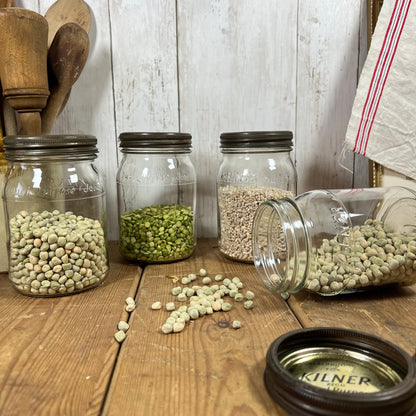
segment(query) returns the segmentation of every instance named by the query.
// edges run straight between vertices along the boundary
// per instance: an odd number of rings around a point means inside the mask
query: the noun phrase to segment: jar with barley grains
[[[295,168],[290,155],[293,144],[293,134],[289,131],[251,131],[246,132],[222,133],[220,137],[220,148],[223,156],[217,179],[218,242],[220,252],[229,259],[245,262],[253,262],[251,239],[251,232],[254,215],[258,206],[263,202],[271,198],[292,197],[296,196],[297,177]]]

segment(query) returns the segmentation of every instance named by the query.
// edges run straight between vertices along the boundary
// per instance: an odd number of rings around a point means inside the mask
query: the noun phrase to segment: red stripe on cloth
[[[383,55],[383,51],[385,51],[385,46],[391,32],[391,29],[394,18],[396,15],[396,10],[398,5],[398,1],[396,1],[386,32],[383,42],[382,47],[379,54],[375,68],[373,72],[371,80],[370,85],[363,108],[360,124],[357,134],[353,151],[356,152],[357,150],[357,145],[361,144],[362,136],[362,128],[364,130],[363,121],[365,125],[367,121],[368,104],[369,100],[372,95],[371,92],[374,88],[374,84],[377,72],[377,68],[379,68],[381,60]]]
[[[396,52],[398,43],[402,32],[407,15],[407,12],[410,5],[410,0],[407,3],[407,7],[404,12],[405,2],[402,4],[398,13],[398,18],[396,22],[393,35],[386,54],[386,59],[382,68],[379,74],[379,78],[377,82],[376,89],[368,120],[368,124],[363,132],[364,134],[361,146],[361,153],[365,155],[368,143],[369,137],[377,111],[388,75]]]
[[[390,19],[384,39],[372,77],[362,113],[353,151],[365,155],[369,137],[374,120],[384,88],[397,48],[400,38],[407,16],[411,0],[396,0],[391,18]]]

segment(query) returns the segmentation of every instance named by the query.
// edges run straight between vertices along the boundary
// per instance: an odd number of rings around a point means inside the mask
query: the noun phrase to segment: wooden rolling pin
[[[18,110],[23,135],[41,135],[41,125],[40,112],[45,106],[49,95],[47,71],[47,52],[48,24],[45,18],[36,12],[20,8],[2,8],[0,12],[0,52],[0,76],[5,98],[13,109]]]

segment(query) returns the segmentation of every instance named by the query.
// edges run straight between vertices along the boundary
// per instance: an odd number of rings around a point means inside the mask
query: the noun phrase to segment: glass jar
[[[6,238],[6,230],[5,211],[2,197],[0,199],[0,272],[8,272],[8,254]],[[8,164],[5,158],[2,143],[0,145],[0,191],[3,195],[5,181],[5,177],[8,169]]]
[[[245,262],[253,262],[251,239],[251,229],[255,212],[260,203],[272,198],[291,197],[296,196],[297,177],[295,168],[290,156],[293,143],[293,136],[291,131],[258,131],[250,132],[223,133],[220,137],[220,147],[223,157],[219,170],[217,182],[218,238],[219,250],[224,256],[230,259]]]
[[[334,295],[392,283],[410,285],[416,283],[416,193],[409,189],[400,187],[344,190],[316,190],[302,194],[294,199],[287,198],[266,201],[257,209],[253,226],[253,249],[255,266],[262,281],[268,289],[287,295],[304,289],[324,295]]]
[[[186,133],[160,133],[133,132],[120,134],[120,147],[123,157],[117,173],[117,183],[120,237],[119,238],[120,252],[127,260],[149,263],[161,263],[181,260],[190,257],[196,244],[195,221],[196,197],[196,173],[190,158],[191,148],[191,135]]]
[[[8,227],[9,257],[9,277],[15,289],[26,295],[45,297],[66,295],[80,292],[98,285],[105,279],[108,269],[108,260],[106,236],[105,197],[103,182],[93,162],[97,155],[96,138],[91,136],[52,135],[35,137],[8,137],[4,139],[5,156],[10,166],[6,179],[4,197]]]

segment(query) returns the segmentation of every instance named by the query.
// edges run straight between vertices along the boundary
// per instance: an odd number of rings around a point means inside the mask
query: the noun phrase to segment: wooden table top
[[[288,415],[269,396],[264,387],[263,378],[266,351],[273,340],[286,332],[303,327],[333,326],[357,329],[377,335],[394,343],[413,355],[416,343],[416,291],[414,287],[375,290],[363,293],[326,298],[304,292],[293,295],[286,302],[278,295],[268,292],[261,284],[252,265],[229,261],[221,256],[216,248],[216,240],[199,240],[197,250],[191,258],[177,263],[147,266],[144,271],[120,258],[116,242],[110,244],[110,272],[104,284],[98,288],[71,296],[47,299],[27,297],[19,294],[11,287],[6,274],[0,275],[0,414],[5,416],[22,415],[197,415]],[[244,284],[244,289],[255,292],[254,308],[246,311],[241,303],[234,302],[230,312],[216,312],[187,324],[183,332],[165,335],[159,330],[169,314],[166,310],[151,310],[151,304],[156,301],[164,303],[175,300],[169,291],[177,284],[169,276],[182,276],[197,272],[204,267],[210,276],[220,273],[230,278],[238,275]],[[113,338],[119,320],[128,320],[130,327],[125,341],[120,345]],[[130,315],[125,310],[125,300],[129,295],[135,298],[138,307]],[[241,320],[242,328],[237,330],[230,328],[232,320]]]

